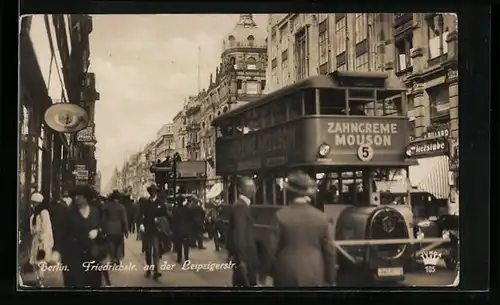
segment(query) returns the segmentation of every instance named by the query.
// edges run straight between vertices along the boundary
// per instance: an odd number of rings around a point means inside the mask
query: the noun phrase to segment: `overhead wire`
[[[65,86],[65,84],[61,75],[61,70],[56,57],[53,39],[50,29],[49,15],[44,15],[44,20],[47,33],[49,41],[49,45],[52,58],[55,64],[59,80],[61,85],[62,91],[62,95],[63,101],[69,102],[69,100]]]

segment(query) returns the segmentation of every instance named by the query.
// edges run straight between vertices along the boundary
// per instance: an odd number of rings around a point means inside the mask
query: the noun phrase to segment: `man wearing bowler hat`
[[[288,205],[277,212],[272,223],[273,233],[270,238],[269,249],[269,260],[263,270],[264,274],[271,274],[274,286],[281,287],[330,286],[335,283],[335,261],[333,241],[329,223],[325,214],[311,205],[311,200],[316,193],[316,182],[304,172],[298,171],[289,175],[284,187],[287,192]]]
[[[159,271],[160,249],[160,233],[156,227],[160,217],[167,217],[167,209],[165,204],[159,200],[157,196],[159,189],[155,184],[147,188],[150,197],[145,203],[140,205],[138,217],[139,231],[143,232],[143,244],[145,249],[146,263],[148,267],[145,276],[150,277],[153,272],[153,279],[157,279],[162,275]]]

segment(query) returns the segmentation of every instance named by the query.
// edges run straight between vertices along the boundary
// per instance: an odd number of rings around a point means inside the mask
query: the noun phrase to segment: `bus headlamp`
[[[424,239],[425,236],[423,232],[422,231],[418,231],[420,232],[417,232],[416,239],[419,240]]]
[[[331,149],[331,147],[327,144],[321,144],[319,148],[319,154],[321,157],[325,157],[330,153]]]
[[[445,239],[450,239],[450,232],[447,230],[443,230],[442,233],[442,238]]]

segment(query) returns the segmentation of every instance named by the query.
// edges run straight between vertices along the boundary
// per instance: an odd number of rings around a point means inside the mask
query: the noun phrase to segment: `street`
[[[131,234],[126,241],[126,245],[125,256],[123,260],[123,265],[127,265],[136,266],[135,270],[119,271],[110,271],[111,282],[113,287],[231,287],[232,270],[184,270],[182,265],[176,264],[174,253],[169,253],[163,256],[161,263],[164,266],[169,266],[168,270],[162,270],[162,276],[156,281],[150,278],[146,278],[143,271],[144,261],[144,256],[141,251],[141,242],[136,240],[136,236]],[[400,284],[403,286],[443,286],[450,285],[454,280],[456,275],[455,271],[446,270],[442,264],[438,264],[435,273],[426,273],[422,265],[422,271],[407,273],[405,281]],[[206,241],[204,245],[208,248],[204,250],[192,249],[190,255],[190,261],[192,265],[200,264],[219,263],[225,263],[225,252],[216,252],[212,241]],[[45,283],[46,287],[63,287],[62,277],[60,272],[47,272]],[[24,283],[27,285],[34,281],[33,274],[28,274],[24,276]],[[272,286],[271,281],[265,286]]]

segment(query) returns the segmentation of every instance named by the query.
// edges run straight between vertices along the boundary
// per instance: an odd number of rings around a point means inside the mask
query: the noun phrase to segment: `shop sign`
[[[89,174],[88,170],[75,170],[74,174],[77,179],[88,179]]]
[[[75,185],[79,186],[80,185],[87,185],[89,184],[89,180],[87,179],[81,179],[77,178],[75,181]]]
[[[449,136],[450,132],[448,128],[441,128],[443,129],[439,129],[428,131],[423,134],[423,138],[426,139],[439,138],[443,137],[447,138]]]
[[[448,148],[447,139],[443,138],[436,138],[434,139],[429,139],[411,143],[408,147],[407,152],[409,156],[413,157],[424,156],[437,155],[446,154]]]
[[[93,127],[94,126],[89,126],[84,129],[78,132],[77,135],[77,141],[82,142],[91,142],[94,140]]]

